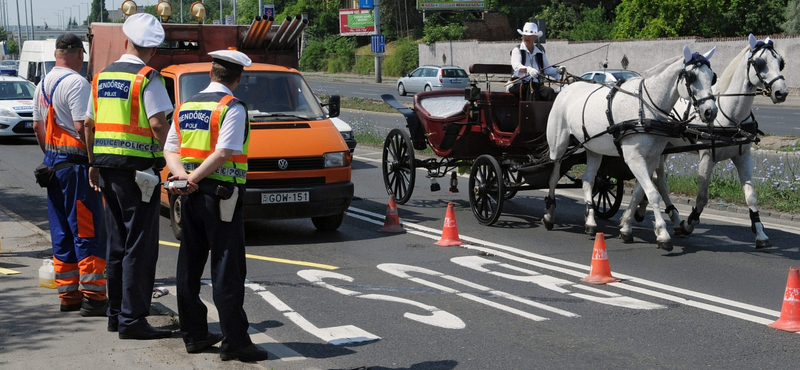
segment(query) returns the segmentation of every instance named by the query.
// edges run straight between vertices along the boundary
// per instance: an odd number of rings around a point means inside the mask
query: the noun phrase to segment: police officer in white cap
[[[534,22],[527,22],[521,30],[517,30],[522,37],[522,43],[511,51],[510,61],[513,71],[514,82],[507,90],[519,97],[524,101],[534,100],[541,101],[550,101],[555,100],[556,94],[553,89],[542,84],[541,72],[559,80],[561,76],[557,68],[551,66],[544,52],[533,43],[544,34]]]
[[[181,195],[181,209],[182,235],[176,276],[177,298],[181,332],[188,353],[197,353],[222,340],[220,355],[222,360],[261,361],[268,359],[268,353],[251,342],[248,332],[249,323],[243,305],[246,269],[243,213],[242,209],[247,169],[247,158],[250,127],[245,104],[234,97],[232,92],[241,81],[244,67],[251,66],[251,60],[243,53],[233,50],[211,51],[211,81],[208,87],[180,105],[175,115],[164,150],[172,181],[184,180],[189,183],[179,189],[168,186],[168,192]],[[210,250],[211,257],[211,275],[214,303],[220,315],[221,334],[208,332],[207,309],[199,297],[201,279]]]
[[[119,331],[119,339],[157,339],[171,336],[171,331],[152,327],[145,318],[149,315],[158,253],[160,192],[157,176],[165,164],[161,147],[165,141],[169,127],[166,117],[173,109],[159,72],[145,65],[155,54],[158,46],[164,41],[164,31],[159,21],[150,14],[139,13],[129,17],[123,25],[125,54],[93,78],[93,95],[89,106],[85,125],[90,165],[89,178],[93,188],[101,190],[106,201],[106,226],[108,238],[107,287],[109,300],[108,317],[108,331]]]

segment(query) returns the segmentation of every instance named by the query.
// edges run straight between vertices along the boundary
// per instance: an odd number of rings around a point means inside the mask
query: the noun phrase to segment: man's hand
[[[529,73],[529,76],[534,79],[536,79],[537,78],[539,74],[537,70],[532,68]]]
[[[185,195],[190,194],[198,190],[199,188],[198,184],[189,180],[189,175],[184,172],[177,175],[173,175],[168,178],[168,181],[183,180],[187,180],[188,182],[187,187],[183,189],[170,188],[166,190],[168,193],[175,194]]]
[[[102,191],[101,190],[99,186],[99,171],[97,168],[93,167],[89,167],[88,170],[89,183],[92,189],[93,189],[98,192]]]

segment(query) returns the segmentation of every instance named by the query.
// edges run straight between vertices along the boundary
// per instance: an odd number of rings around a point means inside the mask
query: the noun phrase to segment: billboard
[[[486,0],[417,0],[417,10],[446,10],[450,11],[455,10],[485,10]]]
[[[340,23],[340,36],[354,36],[369,35],[375,32],[374,21],[374,16],[371,9],[339,9]]]

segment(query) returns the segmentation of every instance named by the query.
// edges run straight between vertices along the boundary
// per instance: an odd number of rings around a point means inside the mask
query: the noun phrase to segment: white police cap
[[[252,63],[250,58],[245,54],[241,52],[234,50],[219,50],[207,53],[212,57],[214,62],[219,64],[226,68],[239,69],[243,69],[243,67],[250,67]]]
[[[163,43],[165,36],[164,30],[157,18],[150,14],[146,13],[137,13],[128,17],[123,25],[123,31],[127,38],[136,46],[150,48],[159,46]]]

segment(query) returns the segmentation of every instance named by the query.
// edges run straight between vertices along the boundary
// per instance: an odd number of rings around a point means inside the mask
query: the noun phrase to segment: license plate
[[[461,83],[461,80],[459,79],[450,79],[450,83],[457,84]]]
[[[32,128],[33,128],[33,122],[28,121],[24,123],[24,127],[29,129]]]
[[[309,192],[286,192],[284,193],[261,193],[261,203],[264,204],[290,203],[301,202],[309,202]]]

